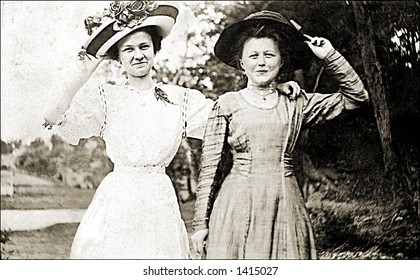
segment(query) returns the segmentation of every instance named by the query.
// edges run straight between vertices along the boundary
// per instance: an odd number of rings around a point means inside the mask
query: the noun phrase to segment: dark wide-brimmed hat
[[[311,53],[308,47],[304,42],[304,36],[285,18],[279,13],[271,11],[259,11],[261,12],[254,13],[242,20],[231,25],[224,29],[215,45],[214,52],[217,58],[226,64],[240,70],[238,63],[234,59],[235,56],[233,48],[232,48],[237,40],[242,36],[242,33],[252,27],[262,24],[276,27],[281,38],[280,51],[284,53],[286,47],[289,57],[285,61],[279,73],[286,73],[295,71],[304,67],[311,60]]]
[[[178,8],[176,4],[167,2],[141,1],[132,1],[128,3],[120,1],[115,1],[110,4],[109,8],[105,8],[102,14],[98,14],[85,19],[85,28],[90,36],[83,46],[87,53],[97,57],[105,55],[110,48],[116,43],[130,33],[138,29],[148,26],[155,26],[158,33],[163,39],[169,34],[176,21],[178,14]]]

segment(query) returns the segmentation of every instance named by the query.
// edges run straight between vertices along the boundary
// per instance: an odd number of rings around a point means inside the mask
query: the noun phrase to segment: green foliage
[[[53,136],[52,141],[53,145],[52,152],[55,160],[58,164],[60,170],[65,173],[65,168],[69,168],[76,173],[89,174],[87,178],[96,188],[102,180],[112,169],[113,165],[106,153],[104,141],[98,137],[92,137],[88,139],[81,139],[77,146],[72,146],[65,142],[58,136]]]
[[[61,181],[69,169],[78,174],[85,174],[87,180],[89,180],[95,187],[98,186],[106,174],[112,170],[112,163],[106,153],[104,141],[96,136],[88,139],[82,139],[76,147],[63,141],[61,137],[57,135],[53,135],[51,139],[51,148],[41,139],[37,139],[28,145],[23,147],[24,151],[17,159],[17,168],[38,176],[55,178]]]
[[[52,176],[56,173],[57,169],[57,165],[52,158],[50,151],[44,140],[38,138],[31,142],[23,154],[18,157],[17,162],[18,162],[17,166],[21,169],[33,174],[41,176]]]

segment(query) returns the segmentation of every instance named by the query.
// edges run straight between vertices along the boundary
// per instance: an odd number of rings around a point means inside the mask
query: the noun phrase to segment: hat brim
[[[250,19],[247,19],[233,24],[224,29],[215,45],[214,50],[216,57],[226,64],[237,69],[242,70],[233,59],[235,57],[232,48],[235,42],[239,39],[243,32],[252,27],[262,23],[274,26],[278,29],[281,39],[280,46],[280,53],[285,51],[288,53],[288,57],[280,70],[280,73],[286,73],[293,72],[306,66],[310,62],[312,55],[308,47],[304,42],[305,37],[292,26],[272,19],[254,18]]]
[[[112,46],[130,33],[141,28],[149,26],[153,26],[157,27],[157,31],[163,38],[167,37],[176,21],[176,18],[178,14],[178,10],[176,6],[168,5],[159,5],[141,24],[131,28],[127,27],[120,31],[113,30],[113,26],[116,20],[111,20],[102,24],[88,39],[83,46],[87,53],[97,57],[105,55]]]

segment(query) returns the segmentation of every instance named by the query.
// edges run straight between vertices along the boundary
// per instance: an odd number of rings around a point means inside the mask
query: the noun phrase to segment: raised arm
[[[100,63],[104,60],[105,56],[99,58],[99,59],[87,54],[82,50],[79,54],[79,59],[72,64],[69,68],[68,80],[62,83],[57,89],[50,106],[47,110],[44,118],[46,122],[45,126],[50,128],[51,126],[56,124],[61,120],[63,115],[69,107],[75,95],[89,79]]]
[[[369,100],[368,94],[360,78],[349,63],[338,51],[333,48],[331,44],[327,39],[314,37],[307,43],[317,57],[321,59],[325,67],[326,73],[337,82],[340,88],[336,93],[323,94],[317,93],[311,93],[305,94],[306,98],[304,108],[304,125],[311,125],[334,118],[340,114],[345,110],[351,110],[359,107]]]

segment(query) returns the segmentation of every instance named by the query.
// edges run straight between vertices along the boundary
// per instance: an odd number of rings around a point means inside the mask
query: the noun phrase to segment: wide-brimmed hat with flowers
[[[140,28],[148,26],[156,26],[158,34],[164,38],[170,33],[178,15],[178,8],[176,4],[168,2],[142,1],[114,1],[103,12],[87,18],[84,23],[87,32],[90,36],[82,48],[88,53],[96,57],[105,55],[110,48],[121,39],[130,33]]]
[[[233,47],[238,40],[246,30],[259,24],[262,24],[274,26],[278,31],[281,39],[280,50],[281,53],[287,52],[288,56],[279,72],[282,73],[286,73],[295,71],[304,67],[311,60],[311,53],[308,47],[304,42],[304,36],[285,18],[279,13],[265,10],[249,15],[244,19],[227,27],[222,31],[218,40],[215,45],[214,52],[217,58],[228,65],[240,70],[241,70],[239,64],[234,59],[236,50]]]

